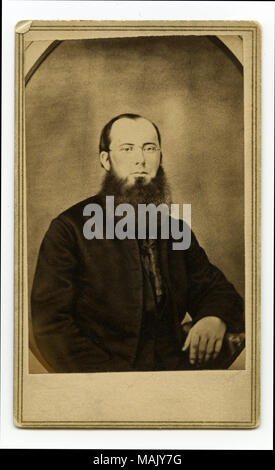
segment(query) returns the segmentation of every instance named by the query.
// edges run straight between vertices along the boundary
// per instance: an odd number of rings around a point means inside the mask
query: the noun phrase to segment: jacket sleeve
[[[74,319],[74,306],[79,287],[77,274],[79,267],[79,260],[77,256],[75,237],[73,231],[60,217],[53,220],[44,238],[40,250],[33,285],[31,297],[31,305],[34,336],[41,354],[54,372],[87,372],[96,370],[98,362],[103,362],[109,359],[108,354],[100,349],[84,332],[79,329]]]
[[[188,292],[188,311],[195,323],[202,318],[208,316],[216,316],[222,319],[227,325],[227,331],[236,333],[244,331],[244,308],[242,299],[233,286],[226,278],[220,270],[209,262],[208,258],[204,250],[200,246],[193,232],[191,232],[191,243],[190,248],[185,252],[189,287]]]

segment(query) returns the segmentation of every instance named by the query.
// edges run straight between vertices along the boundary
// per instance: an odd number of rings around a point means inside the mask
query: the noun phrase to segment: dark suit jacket
[[[101,203],[99,196],[94,196],[71,207],[52,221],[41,245],[33,286],[31,300],[33,328],[35,338],[42,355],[54,372],[78,372],[131,370],[137,351],[143,305],[143,276],[137,240],[100,239],[86,240],[83,234],[83,226],[88,217],[83,217],[83,209],[87,203]],[[219,317],[225,321],[228,331],[238,332],[244,329],[242,300],[233,287],[219,270],[210,263],[204,251],[199,245],[193,232],[190,249],[183,251],[172,251],[172,240],[160,240],[161,259],[164,280],[169,293],[172,314],[179,351],[182,346],[182,331],[181,322],[187,310],[195,322],[208,315]]]

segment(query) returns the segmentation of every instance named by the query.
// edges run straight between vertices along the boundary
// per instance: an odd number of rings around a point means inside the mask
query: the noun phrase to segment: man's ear
[[[104,151],[100,152],[100,159],[101,165],[106,171],[110,171],[111,167],[110,159],[109,154],[107,151]]]

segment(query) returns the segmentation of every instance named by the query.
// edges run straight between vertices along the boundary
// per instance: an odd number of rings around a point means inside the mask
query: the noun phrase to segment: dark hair
[[[126,118],[134,120],[140,119],[147,119],[142,117],[142,116],[137,114],[125,113],[126,114],[121,114],[115,117],[108,122],[104,127],[101,133],[99,147],[99,152],[105,151],[107,152],[109,151],[110,139],[110,134],[112,126],[115,122],[121,119]],[[157,134],[160,146],[161,144],[161,140],[160,133],[158,127],[154,123],[150,121],[154,127],[157,133]]]

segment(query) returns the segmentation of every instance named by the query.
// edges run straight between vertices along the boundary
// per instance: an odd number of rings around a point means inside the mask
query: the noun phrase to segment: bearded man
[[[162,165],[161,138],[156,124],[138,115],[124,114],[113,118],[103,129],[100,140],[100,161],[106,173],[100,193],[71,207],[53,220],[45,236],[40,249],[31,298],[33,330],[38,347],[50,372],[92,372],[127,371],[184,370],[195,368],[216,368],[226,331],[234,333],[244,331],[243,302],[233,286],[218,269],[210,263],[204,251],[199,245],[193,231],[189,248],[184,250],[172,250],[173,236],[167,238],[123,239],[108,237],[87,239],[82,230],[86,220],[84,208],[91,204],[99,205],[106,214],[106,196],[114,196],[115,207],[126,203],[135,208],[140,204],[171,204],[170,192]],[[182,324],[188,311],[192,321],[192,327],[186,337]]]

